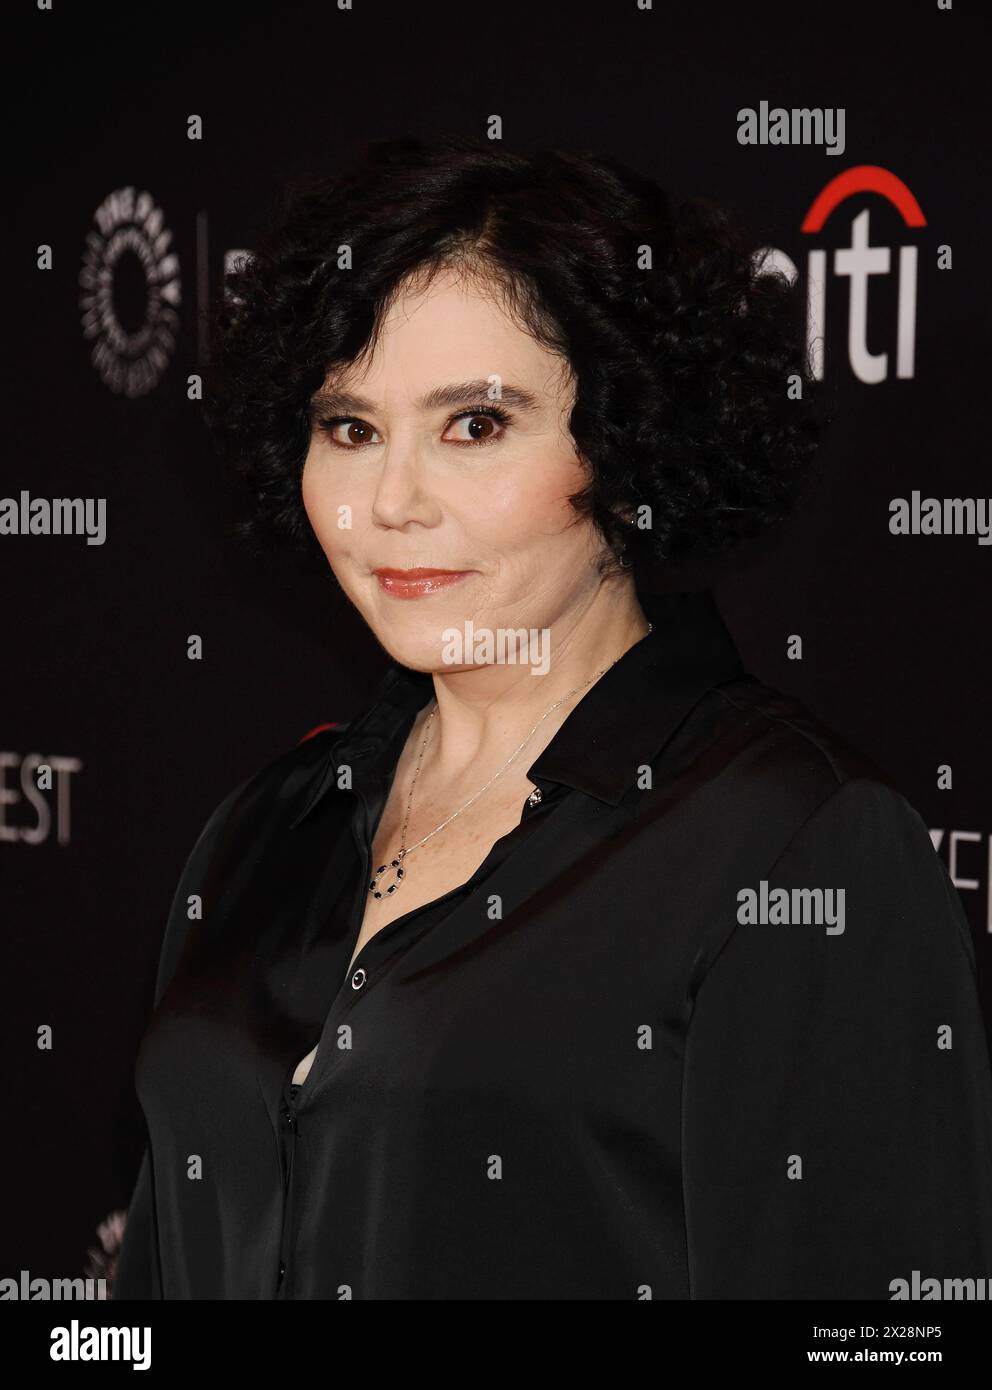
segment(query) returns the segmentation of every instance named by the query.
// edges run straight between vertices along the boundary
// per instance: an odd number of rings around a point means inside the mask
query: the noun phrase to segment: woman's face
[[[588,481],[567,429],[574,389],[567,366],[514,324],[484,291],[444,270],[424,292],[408,288],[394,302],[371,360],[333,375],[314,402],[313,428],[301,486],[310,522],[339,583],[392,658],[417,670],[459,669],[479,659],[453,660],[443,633],[471,621],[473,632],[524,629],[548,630],[563,614],[586,603],[600,583],[594,564],[604,544],[592,522],[576,515],[566,499]],[[462,576],[406,580],[376,571],[451,570]]]

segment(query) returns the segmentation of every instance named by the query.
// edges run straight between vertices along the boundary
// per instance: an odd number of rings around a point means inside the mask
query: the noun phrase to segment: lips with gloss
[[[405,570],[385,568],[373,570],[382,591],[398,598],[409,599],[421,598],[448,588],[468,577],[473,571],[457,571],[423,568],[416,568]]]

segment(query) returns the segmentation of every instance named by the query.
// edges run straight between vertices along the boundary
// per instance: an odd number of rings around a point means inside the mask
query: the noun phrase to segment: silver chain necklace
[[[522,742],[495,774],[476,794],[414,845],[406,848],[406,833],[412,805],[413,794],[433,721],[438,708],[436,699],[427,721],[425,734],[411,784],[401,836],[401,846],[395,858],[379,867],[369,885],[369,892],[376,900],[394,894],[399,888],[406,873],[402,863],[412,852],[423,845],[471,805],[497,780],[520,753],[546,718],[565,701],[610,669],[620,660],[619,656],[614,661],[555,702],[537,722]],[[388,869],[394,870],[394,881],[383,892],[379,882]],[[527,800],[529,804],[537,804],[541,798],[540,789],[536,789]],[[653,626],[649,621],[647,633],[651,632]]]

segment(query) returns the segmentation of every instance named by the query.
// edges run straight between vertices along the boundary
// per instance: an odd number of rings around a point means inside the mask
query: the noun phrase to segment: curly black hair
[[[248,487],[248,514],[234,527],[258,552],[275,537],[326,568],[302,501],[301,476],[310,441],[309,401],[331,371],[372,350],[389,306],[408,278],[429,279],[447,265],[481,279],[537,341],[566,360],[574,375],[575,399],[569,424],[578,457],[588,467],[589,483],[570,499],[577,513],[592,518],[605,542],[600,573],[660,571],[694,556],[724,557],[747,539],[768,534],[792,510],[807,481],[826,416],[807,359],[794,289],[779,273],[763,273],[756,238],[740,217],[704,198],[675,196],[612,158],[561,150],[518,153],[468,136],[372,140],[339,175],[309,174],[288,182],[255,251],[236,263],[209,315],[204,414],[217,448]]]

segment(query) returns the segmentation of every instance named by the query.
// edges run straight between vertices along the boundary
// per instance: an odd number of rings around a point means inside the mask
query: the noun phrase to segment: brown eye
[[[363,447],[371,442],[375,433],[373,427],[366,422],[356,419],[344,417],[345,418],[330,419],[320,422],[321,430],[334,446],[346,449]]]
[[[462,432],[449,442],[464,444],[486,444],[496,440],[509,421],[509,417],[494,409],[488,408],[483,411],[467,412],[451,420],[448,429],[456,428]]]
[[[346,442],[357,445],[367,443],[374,432],[370,426],[361,422],[356,421],[348,423],[346,431]]]

